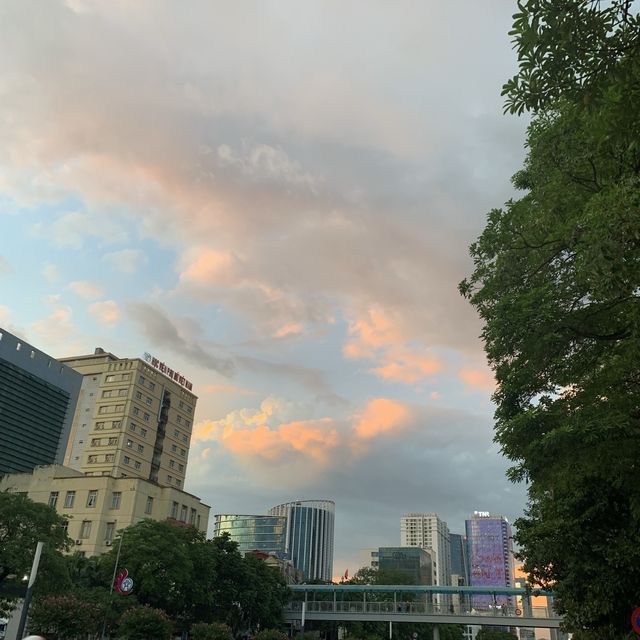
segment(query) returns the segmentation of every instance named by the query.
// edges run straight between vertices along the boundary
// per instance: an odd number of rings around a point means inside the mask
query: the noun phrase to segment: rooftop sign
[[[178,372],[173,370],[164,363],[160,361],[149,353],[145,351],[144,356],[144,360],[153,367],[162,373],[188,390],[192,391],[193,384]]]

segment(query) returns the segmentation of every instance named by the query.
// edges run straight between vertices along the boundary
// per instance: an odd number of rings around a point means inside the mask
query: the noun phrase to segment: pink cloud
[[[414,384],[423,379],[434,375],[443,369],[443,364],[439,359],[426,353],[404,347],[405,348],[391,349],[386,352],[383,357],[383,364],[371,370],[379,376],[386,380],[402,382],[406,384]]]
[[[88,305],[88,312],[96,318],[100,323],[110,326],[114,325],[121,319],[121,312],[116,302],[112,300],[108,300],[106,301],[98,302]]]
[[[180,275],[181,282],[193,283],[200,285],[204,285],[216,283],[221,284],[231,282],[234,278],[234,268],[236,260],[230,253],[211,249],[206,249],[190,259],[189,263]]]
[[[409,410],[406,405],[396,401],[384,398],[378,398],[369,402],[365,408],[355,426],[355,432],[358,437],[365,440],[400,429],[404,428],[408,425],[411,415]]]
[[[472,389],[485,392],[494,392],[496,385],[496,381],[492,372],[487,368],[481,368],[463,367],[459,372],[458,376],[462,382]]]
[[[254,394],[255,392],[245,388],[227,384],[205,384],[197,387],[197,392],[200,394],[230,394],[247,395]]]

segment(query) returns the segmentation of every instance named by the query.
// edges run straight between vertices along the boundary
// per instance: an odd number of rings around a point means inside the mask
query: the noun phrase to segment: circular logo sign
[[[120,585],[120,589],[121,593],[126,594],[130,593],[132,591],[134,583],[133,582],[132,578],[128,577],[127,577],[122,580],[122,581]]]
[[[636,607],[633,611],[631,615],[631,622],[633,629],[636,633],[640,634],[640,607]]]

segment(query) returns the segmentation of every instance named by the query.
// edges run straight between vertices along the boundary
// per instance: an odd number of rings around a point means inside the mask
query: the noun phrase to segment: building
[[[504,516],[475,511],[471,519],[466,520],[466,532],[468,543],[470,570],[470,586],[495,586],[512,587],[514,583],[514,573],[513,550],[510,524]],[[490,596],[473,596],[473,605],[477,608],[487,608],[505,603],[509,606],[513,605],[512,599],[505,596],[498,596],[497,599]]]
[[[273,554],[280,558],[286,558],[286,547],[285,538],[287,519],[283,516],[255,515],[215,514],[214,536],[218,537],[225,533],[229,534],[231,540],[238,544],[238,550],[242,553],[257,551],[267,554]]]
[[[65,465],[91,476],[137,477],[181,489],[184,484],[190,441],[197,398],[191,391],[193,385],[180,374],[149,354],[143,358],[121,359],[97,347],[94,354],[64,358],[60,360],[82,375],[82,384],[64,460]]]
[[[382,571],[387,570],[404,574],[408,577],[406,584],[425,585],[434,585],[436,580],[435,564],[432,551],[417,547],[381,547],[376,549],[365,549],[361,553],[366,566]]]
[[[451,586],[451,556],[450,535],[447,523],[441,520],[436,513],[407,513],[402,516],[400,527],[401,531],[400,540],[401,547],[417,547],[432,550],[435,563],[436,585]],[[443,603],[446,598],[438,598]]]
[[[277,505],[268,511],[269,515],[286,517],[285,545],[285,551],[295,567],[302,571],[306,580],[316,580],[331,581],[333,566],[335,502],[327,500],[304,500]]]
[[[460,534],[450,533],[451,564],[451,582],[452,586],[469,586],[469,569],[467,549],[467,542],[466,537]]]
[[[0,479],[0,491],[6,490],[24,493],[35,502],[46,503],[55,508],[59,514],[68,517],[68,535],[76,542],[73,550],[88,556],[97,555],[108,551],[117,532],[144,519],[169,520],[186,525],[192,525],[203,532],[207,531],[210,507],[202,503],[199,498],[173,487],[162,486],[141,478],[104,476],[87,476],[78,471],[59,465],[36,467],[31,473],[9,474]]]
[[[304,582],[304,574],[299,570],[294,567],[292,562],[288,559],[280,557],[275,554],[271,554],[256,550],[248,552],[244,555],[254,556],[263,561],[268,566],[273,568],[281,573],[287,584],[298,584]]]
[[[29,471],[38,465],[62,463],[70,434],[73,416],[83,378],[72,369],[25,342],[0,327],[0,474]]]

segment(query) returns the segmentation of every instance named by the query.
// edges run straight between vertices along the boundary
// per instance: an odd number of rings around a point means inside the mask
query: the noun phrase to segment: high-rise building
[[[434,584],[445,586],[451,586],[451,558],[450,535],[447,523],[440,519],[437,513],[428,513],[406,513],[401,518],[401,527],[400,545],[418,547],[432,550],[436,567],[435,571],[437,580]]]
[[[78,470],[89,476],[137,477],[181,489],[184,484],[190,441],[197,398],[191,391],[192,385],[185,377],[147,353],[144,360],[138,358],[122,359],[97,347],[94,354],[64,358],[60,360],[82,375],[82,385],[64,461],[65,465]]]
[[[37,467],[32,472],[6,475],[0,479],[0,491],[10,491],[24,493],[33,501],[49,504],[61,515],[68,516],[67,532],[74,542],[73,551],[88,556],[104,553],[109,550],[118,531],[144,519],[169,520],[184,525],[191,525],[203,532],[207,531],[210,506],[202,503],[199,498],[173,487],[163,486],[141,478],[104,476],[87,476],[78,471],[59,465]]]
[[[467,544],[466,537],[460,534],[450,533],[451,563],[451,573],[452,579],[451,584],[454,586],[469,586],[469,568],[467,550]]]
[[[285,548],[286,516],[256,515],[215,514],[214,536],[218,537],[225,533],[229,533],[230,539],[238,544],[238,549],[242,554],[253,551],[258,551],[268,554],[273,554],[281,559],[286,556]]]
[[[82,379],[75,371],[0,327],[0,474],[29,471],[38,465],[61,463],[64,457]]]
[[[466,531],[468,543],[470,570],[470,585],[486,587],[493,586],[512,587],[514,583],[514,573],[513,550],[510,524],[504,516],[475,511],[471,519],[466,520]],[[505,596],[473,596],[473,603],[476,608],[494,606],[503,604],[512,605],[511,599]]]
[[[334,501],[324,500],[307,500],[286,503],[276,506],[269,510],[269,515],[286,517],[285,550],[295,567],[304,573],[305,579],[310,580],[316,579],[330,581],[332,577],[333,563],[335,508]]]

